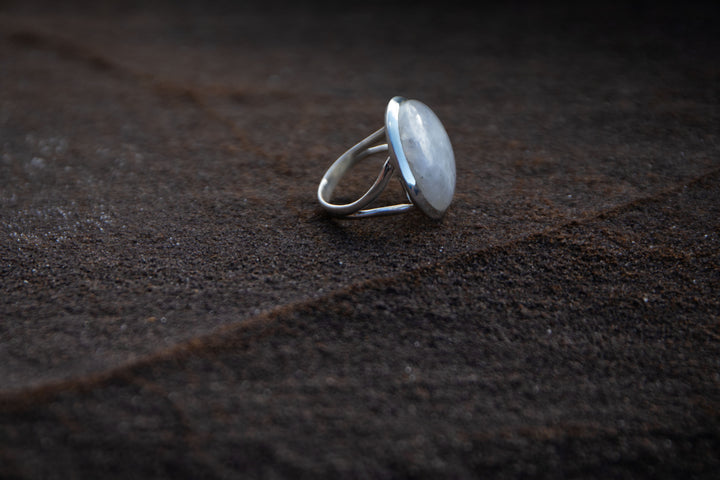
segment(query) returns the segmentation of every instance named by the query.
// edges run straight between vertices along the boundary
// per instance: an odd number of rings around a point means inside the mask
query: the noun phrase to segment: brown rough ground
[[[486,477],[713,478],[720,467],[720,64],[717,16],[709,6],[606,5],[575,7],[518,3],[454,9],[422,4],[356,6],[259,4],[128,3],[104,6],[79,1],[67,5],[0,2],[0,478],[389,478]],[[455,202],[440,223],[413,214],[362,221],[337,221],[324,216],[314,197],[323,170],[344,150],[380,126],[387,99],[398,94],[423,100],[444,120],[455,149],[459,177]],[[360,194],[377,170],[380,160],[363,165],[346,185],[348,198]],[[383,199],[402,198],[398,184]]]

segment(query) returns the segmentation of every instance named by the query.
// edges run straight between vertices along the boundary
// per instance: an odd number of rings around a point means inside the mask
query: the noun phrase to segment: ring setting
[[[396,96],[389,101],[385,113],[385,125],[341,155],[325,173],[318,188],[318,201],[331,215],[349,218],[360,218],[401,213],[416,207],[431,219],[439,219],[444,215],[453,198],[456,181],[456,171],[454,153],[447,133],[440,120],[428,106],[419,101]],[[332,196],[341,178],[357,163],[367,157],[382,152],[388,152],[388,156],[375,182],[361,198],[349,204],[331,204]],[[376,200],[387,185],[395,171],[399,171],[399,179],[410,203],[371,208],[365,208]]]

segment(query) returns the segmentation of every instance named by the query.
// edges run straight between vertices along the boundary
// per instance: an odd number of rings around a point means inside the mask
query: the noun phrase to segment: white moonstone
[[[399,105],[398,124],[400,139],[405,156],[416,181],[419,192],[432,207],[439,212],[444,212],[450,204],[454,194],[456,179],[455,159],[450,140],[441,122],[431,109],[421,102],[414,100],[406,100]]]

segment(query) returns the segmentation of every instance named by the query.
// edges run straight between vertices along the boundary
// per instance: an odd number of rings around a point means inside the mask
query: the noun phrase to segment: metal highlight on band
[[[318,199],[322,206],[332,215],[351,218],[362,218],[374,216],[390,215],[407,211],[413,207],[412,203],[392,205],[368,209],[363,208],[377,199],[389,182],[395,169],[390,156],[386,160],[381,171],[373,185],[360,199],[348,204],[334,204],[329,201],[341,178],[355,165],[366,157],[379,153],[388,151],[388,143],[378,144],[385,136],[385,126],[351,148],[336,160],[326,172],[321,181],[318,190]]]

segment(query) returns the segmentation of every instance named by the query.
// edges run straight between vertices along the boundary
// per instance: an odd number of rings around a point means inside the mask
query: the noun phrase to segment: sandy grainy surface
[[[712,478],[720,466],[720,40],[714,30],[718,17],[710,7],[621,5],[571,7],[516,4],[457,9],[426,5],[362,6],[196,3],[39,4],[0,1],[0,476],[11,478],[306,478],[667,477]],[[334,221],[320,210],[314,194],[324,170],[344,150],[381,126],[387,100],[397,94],[427,102],[445,123],[456,153],[458,180],[455,202],[440,223],[416,213],[362,221]],[[369,160],[342,184],[346,200],[362,194],[384,159]],[[382,201],[402,200],[401,186],[394,182]]]

